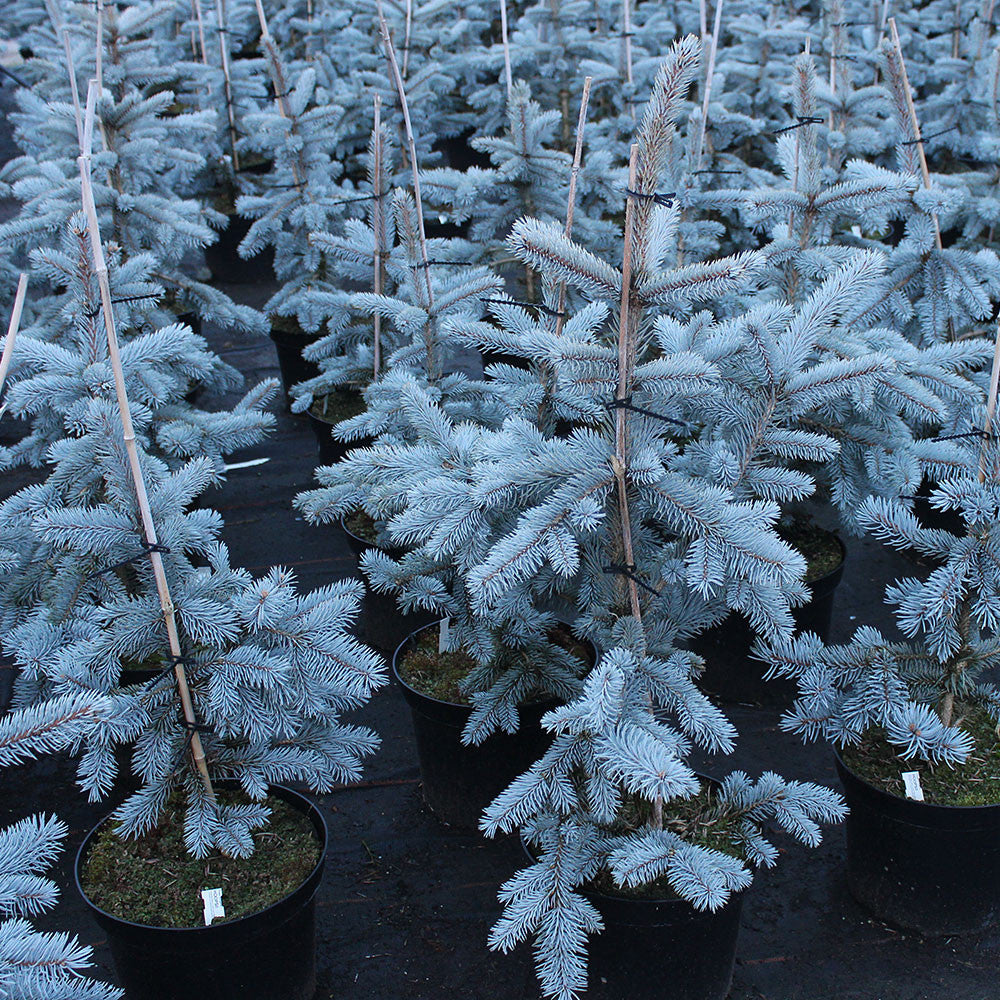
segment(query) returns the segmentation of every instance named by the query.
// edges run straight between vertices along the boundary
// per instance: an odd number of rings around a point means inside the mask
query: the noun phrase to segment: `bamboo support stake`
[[[201,5],[201,0],[191,0],[192,4],[193,12],[196,18],[201,60],[202,64],[207,66],[207,54]]]
[[[632,252],[634,221],[634,198],[627,196],[626,206],[618,342],[618,377],[617,396],[621,399],[627,397],[631,381],[630,374],[631,351],[629,343],[632,267]],[[616,409],[616,447],[612,466],[617,485],[619,508],[622,526],[623,550],[626,565],[631,566],[634,562],[630,518],[625,479],[627,444],[626,411],[620,407]],[[641,620],[641,609],[637,582],[629,577],[628,582],[632,614],[637,620]],[[629,190],[636,191],[638,144],[633,144],[630,151],[629,174]]]
[[[504,67],[508,106],[510,105],[512,94],[512,76],[508,30],[507,9],[506,0],[500,0],[501,35],[504,60]]]
[[[193,759],[209,797],[214,801],[215,795],[208,769],[182,659],[182,652],[175,611],[160,552],[155,548],[158,543],[132,423],[118,342],[108,275],[90,177],[92,136],[97,92],[96,81],[91,81],[88,92],[86,114],[83,130],[84,142],[78,161],[81,180],[81,191],[95,271],[98,281],[108,344],[108,351],[123,430],[123,438],[130,466],[139,511],[147,544],[150,548],[149,557],[164,618],[183,714],[190,731],[190,742]]]
[[[406,0],[403,55],[402,76],[404,80],[407,78],[412,31],[413,13],[413,0]]]
[[[980,32],[980,38],[977,46],[976,59],[981,59],[984,46],[990,34],[989,29],[992,23],[995,0],[988,0],[985,10],[981,19]]]
[[[390,68],[400,102],[410,159],[418,227],[418,236],[421,254],[421,263],[425,278],[429,309],[433,308],[434,302],[427,251],[421,192],[418,164],[414,137],[404,85],[381,5],[379,0],[378,5],[378,13],[382,38]],[[428,360],[428,376],[433,378],[432,365],[432,350],[430,340],[427,338]]]
[[[237,148],[237,134],[235,120],[232,83],[229,59],[229,49],[225,16],[221,0],[215,0],[217,31],[219,41],[221,68],[223,73],[224,89],[234,171],[240,171],[240,163]]]
[[[627,398],[631,387],[634,358],[632,327],[637,322],[631,311],[632,263],[635,222],[635,200],[628,195],[626,204],[622,275],[622,289],[619,318],[617,399]],[[615,452],[611,463],[616,482],[622,535],[623,554],[626,568],[635,565],[630,513],[626,486],[627,436],[626,410],[617,406]],[[643,621],[637,581],[632,575],[627,578],[632,615],[639,622]],[[638,191],[637,170],[639,146],[633,143],[630,150],[628,190]],[[655,829],[663,829],[663,797],[657,794],[653,803],[653,824]],[[649,705],[650,712],[655,719],[655,708],[650,694]]]
[[[13,350],[19,327],[25,299],[28,282],[28,275],[22,272],[19,277],[14,303],[7,331],[2,355],[0,355],[0,391],[1,393],[12,361]]]
[[[566,223],[564,233],[567,239],[571,237],[573,221],[577,180],[582,160],[583,139],[592,81],[592,76],[586,76],[584,84],[577,127],[575,148],[569,186]],[[559,290],[555,335],[560,336],[563,328],[566,299],[566,282],[562,281]]]
[[[892,43],[899,63],[904,93],[916,143],[924,186],[927,190],[931,187],[929,172],[918,119],[912,95],[894,16],[888,20]],[[936,247],[941,251],[942,243],[940,228],[937,213],[933,211],[931,215],[934,226]]]
[[[261,42],[267,52],[269,71],[275,92],[275,106],[281,117],[287,121],[291,120],[290,107],[288,103],[288,86],[273,38],[270,34],[268,24],[261,0],[255,0],[259,23],[261,28]],[[294,185],[302,192],[303,186],[303,180],[294,161],[291,166]]]
[[[703,42],[706,40],[708,32],[707,25],[707,0],[699,0],[699,23],[700,37]]]
[[[623,41],[626,82],[629,88],[629,95],[631,98],[634,79],[633,72],[631,15],[631,0],[623,0]],[[635,116],[635,107],[633,103],[630,106],[633,119]]]
[[[702,110],[699,125],[696,160],[696,170],[701,168],[702,158],[706,133],[708,109],[711,97],[713,77],[721,25],[721,17],[724,0],[718,0],[715,11],[712,35],[710,45]]]
[[[103,80],[103,66],[104,0],[95,0],[96,10],[95,73],[98,90],[98,96],[102,96],[104,91]],[[103,121],[98,117],[97,122],[104,151],[108,151],[107,135]]]
[[[376,93],[374,97],[374,124],[373,215],[375,240],[374,244],[374,272],[373,289],[375,295],[380,295],[382,287],[382,265],[384,248],[382,243],[383,225],[383,217],[381,181],[382,160],[381,109],[381,96]],[[380,338],[381,330],[380,315],[376,310],[374,317],[373,352],[374,356],[373,369],[373,378],[378,379],[381,360],[381,349]]]
[[[997,407],[998,391],[1000,387],[1000,323],[998,323],[987,404],[980,451],[978,482],[985,483],[987,473],[987,451],[993,435],[993,424]],[[994,458],[994,477],[996,472]]]
[[[74,113],[78,131],[78,142],[83,142],[82,125],[82,111],[76,75],[75,63],[73,57],[70,36],[68,28],[63,27],[60,32],[67,61],[67,69],[69,77]]]

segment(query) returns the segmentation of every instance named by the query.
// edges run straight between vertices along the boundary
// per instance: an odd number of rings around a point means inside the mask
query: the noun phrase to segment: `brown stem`
[[[383,222],[381,179],[382,161],[381,110],[381,96],[375,93],[374,102],[374,130],[373,134],[374,154],[373,177],[373,219],[375,232],[373,289],[375,295],[381,295],[382,286],[383,248],[382,240]],[[373,378],[378,378],[381,359],[380,328],[381,315],[376,311],[374,317],[373,340]]]

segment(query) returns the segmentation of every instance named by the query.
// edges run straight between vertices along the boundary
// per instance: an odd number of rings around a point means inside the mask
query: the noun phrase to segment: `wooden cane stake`
[[[12,361],[13,350],[19,327],[25,299],[28,282],[28,275],[22,272],[19,277],[14,303],[6,335],[3,351],[0,357],[0,391],[1,393]]]
[[[78,158],[83,208],[86,218],[95,272],[97,276],[108,343],[108,349],[123,432],[123,438],[130,466],[138,507],[149,552],[149,557],[163,614],[183,714],[190,732],[190,743],[193,759],[209,797],[214,801],[215,795],[197,725],[197,721],[185,672],[176,615],[160,553],[156,547],[158,543],[132,423],[118,342],[108,275],[91,182],[91,148],[98,84],[92,79],[88,91],[86,114],[83,127],[84,145]]]

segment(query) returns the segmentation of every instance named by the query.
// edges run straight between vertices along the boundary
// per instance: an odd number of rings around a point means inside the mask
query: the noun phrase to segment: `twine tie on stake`
[[[677,192],[672,192],[656,193],[658,192],[645,193],[635,190],[630,187],[626,187],[626,193],[629,198],[650,201],[658,205],[665,207],[672,207]]]
[[[557,318],[565,318],[565,313],[551,308],[543,304],[525,300],[511,299],[505,299],[489,297],[484,297],[479,300],[486,304],[514,305],[537,310]]]
[[[85,579],[90,580],[106,574],[124,566],[132,564],[153,553],[158,553],[165,554],[171,551],[170,547],[156,543],[152,543],[145,541],[141,543],[141,551],[132,556],[113,564],[88,574]]]
[[[658,598],[662,593],[645,582],[637,573],[637,567],[633,564],[613,564],[602,567],[602,572],[607,575],[619,575],[624,577]]]
[[[632,394],[622,397],[615,397],[605,402],[605,406],[610,410],[628,410],[655,419],[685,427],[690,427],[689,422],[661,414],[645,408],[637,406],[632,403]]]
[[[794,124],[772,131],[768,134],[775,136],[812,124],[823,124],[825,119],[818,116],[796,116],[796,121]]]

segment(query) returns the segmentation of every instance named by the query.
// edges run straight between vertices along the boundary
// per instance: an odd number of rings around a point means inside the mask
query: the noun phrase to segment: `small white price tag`
[[[923,791],[920,782],[920,775],[918,771],[901,772],[907,798],[923,801],[924,797]]]
[[[222,904],[222,894],[223,890],[221,887],[214,889],[207,889],[201,890],[204,908],[204,920],[205,926],[209,926],[216,917],[225,917],[225,910]]]
[[[439,625],[439,632],[438,651],[440,654],[450,651],[450,617],[443,618]]]

